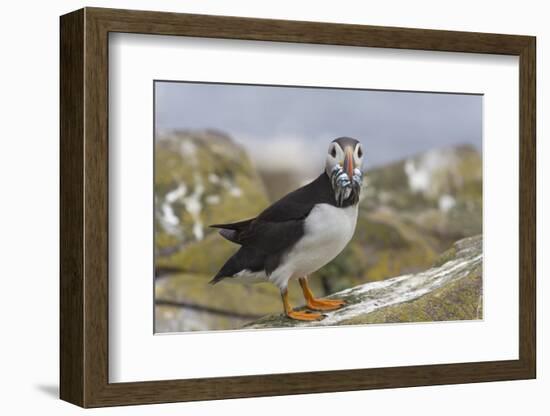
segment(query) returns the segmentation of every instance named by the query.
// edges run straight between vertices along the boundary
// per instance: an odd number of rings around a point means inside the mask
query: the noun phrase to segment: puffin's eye
[[[358,149],[358,157],[361,158],[363,154],[362,148],[360,146]]]
[[[336,156],[336,149],[333,145],[330,155],[331,153],[331,155],[334,159]]]

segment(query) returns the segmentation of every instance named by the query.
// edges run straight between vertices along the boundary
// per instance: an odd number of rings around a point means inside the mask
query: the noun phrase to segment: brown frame
[[[60,20],[60,64],[61,68],[60,109],[61,173],[60,260],[60,397],[64,400],[85,407],[137,404],[374,389],[536,378],[536,285],[535,267],[536,261],[535,94],[536,38],[524,36],[323,23],[93,8],[86,8],[62,16]],[[515,360],[281,374],[123,383],[109,383],[108,371],[108,32],[117,32],[323,44],[511,55],[519,56],[520,68],[520,176],[519,359]]]

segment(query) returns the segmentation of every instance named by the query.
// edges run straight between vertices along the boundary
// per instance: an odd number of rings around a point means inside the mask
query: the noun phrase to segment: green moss
[[[385,249],[383,248],[401,249],[410,247],[410,243],[406,240],[400,232],[397,227],[385,222],[372,219],[367,213],[361,211],[354,237],[354,241],[362,245],[369,245],[370,248]]]
[[[160,231],[160,226],[156,225],[155,228],[155,240],[156,246],[157,248],[170,247],[176,246],[179,242],[178,238],[172,235]]]
[[[457,251],[455,246],[453,246],[440,255],[433,265],[434,267],[438,267],[446,263],[451,260],[453,260],[456,256]]]
[[[230,256],[237,251],[238,246],[229,242],[216,234],[211,234],[201,241],[189,244],[172,254],[167,256],[161,256],[157,258],[157,267],[168,268],[175,268],[184,272],[206,274],[213,276]]]

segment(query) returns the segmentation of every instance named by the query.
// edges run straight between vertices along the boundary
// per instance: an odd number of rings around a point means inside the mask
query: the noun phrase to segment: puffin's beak
[[[344,166],[344,170],[350,179],[350,181],[353,176],[354,166],[353,151],[352,149],[348,147],[345,151]]]

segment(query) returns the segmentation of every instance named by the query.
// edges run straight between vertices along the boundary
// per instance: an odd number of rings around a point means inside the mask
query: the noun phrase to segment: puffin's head
[[[325,170],[331,182],[337,204],[340,206],[354,204],[358,202],[362,181],[362,172],[363,150],[360,142],[355,139],[348,137],[341,137],[332,141],[329,147],[326,162]]]

